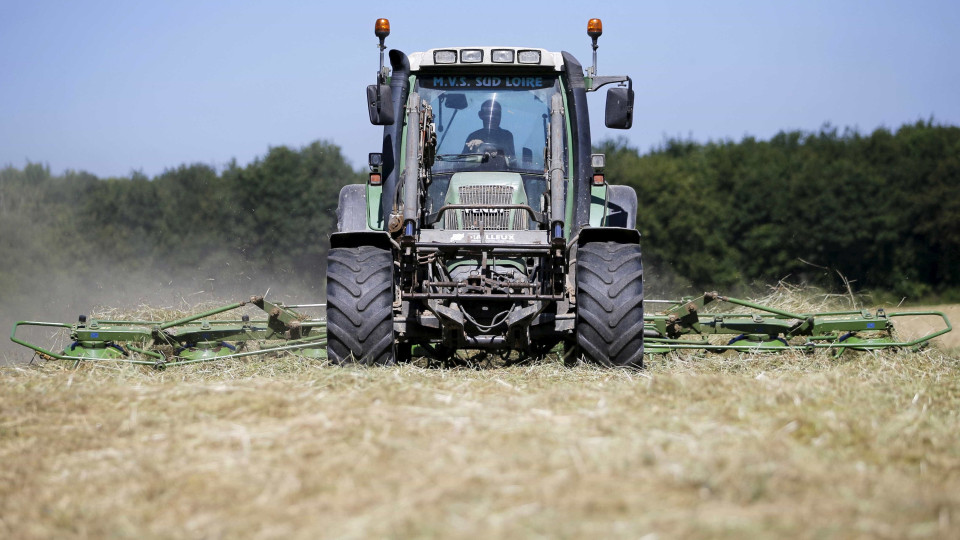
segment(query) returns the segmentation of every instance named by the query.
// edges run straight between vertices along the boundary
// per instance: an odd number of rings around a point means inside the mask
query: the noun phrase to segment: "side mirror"
[[[467,100],[465,94],[459,93],[446,93],[442,96],[444,97],[443,102],[446,107],[456,110],[462,110],[467,108]]]
[[[369,85],[366,90],[367,98],[368,110],[370,121],[373,125],[393,125],[395,120],[394,116],[391,86],[383,84],[380,85]],[[378,99],[378,86],[379,88],[379,102]]]
[[[608,90],[606,99],[605,116],[605,124],[607,128],[618,129],[628,129],[632,126],[633,114],[634,94],[631,87],[615,87]]]

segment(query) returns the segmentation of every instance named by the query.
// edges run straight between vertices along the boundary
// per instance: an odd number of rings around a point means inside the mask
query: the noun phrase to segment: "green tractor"
[[[381,151],[369,155],[369,182],[342,188],[338,210],[338,231],[332,235],[327,267],[327,353],[332,361],[389,364],[410,359],[414,347],[435,358],[446,359],[462,349],[541,355],[562,344],[567,354],[607,366],[642,366],[644,335],[643,276],[639,233],[635,229],[637,198],[633,188],[606,183],[603,154],[592,154],[587,94],[611,83],[606,99],[605,126],[615,129],[631,128],[634,96],[630,77],[596,75],[597,38],[603,33],[599,18],[587,24],[593,47],[593,66],[585,71],[571,54],[524,47],[448,47],[410,54],[389,50],[390,70],[382,63],[390,22],[379,18],[374,29],[380,41],[380,67],[376,83],[366,88],[370,123],[383,127]]]

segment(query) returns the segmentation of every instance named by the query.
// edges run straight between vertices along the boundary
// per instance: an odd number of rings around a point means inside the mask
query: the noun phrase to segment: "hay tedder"
[[[370,122],[383,128],[381,151],[370,154],[368,182],[342,188],[327,264],[326,304],[284,305],[259,297],[173,320],[94,320],[81,316],[76,324],[21,321],[15,324],[10,339],[51,360],[128,362],[163,367],[290,351],[339,363],[391,364],[421,356],[448,362],[464,349],[537,357],[554,351],[605,366],[642,366],[644,355],[689,349],[721,351],[854,350],[920,346],[952,329],[946,316],[939,312],[840,311],[820,313],[793,312],[712,293],[676,301],[644,300],[637,194],[631,187],[610,185],[604,175],[605,155],[592,153],[587,94],[608,85],[604,119],[607,128],[628,129],[632,126],[634,94],[629,76],[597,76],[597,42],[603,30],[597,18],[587,24],[593,50],[593,66],[585,70],[571,54],[524,47],[451,47],[410,54],[390,50],[390,69],[383,64],[390,22],[379,18],[374,29],[380,43],[380,69],[366,93]],[[893,332],[895,319],[909,316],[938,318],[943,327],[913,340],[898,340]],[[16,335],[27,327],[53,328],[70,334],[66,346],[55,353]],[[263,311],[262,317],[249,317],[251,305]],[[307,315],[305,310],[323,307],[324,314]]]
[[[126,320],[93,320],[81,315],[75,324],[23,321],[16,323],[11,334],[13,341],[34,351],[43,359],[71,361],[77,364],[83,361],[108,361],[147,365],[159,368],[273,353],[290,352],[313,358],[327,358],[326,320],[304,316],[296,310],[323,308],[322,304],[286,306],[254,297],[246,302],[239,302],[170,321]],[[846,350],[865,351],[887,348],[918,348],[952,329],[946,315],[936,311],[914,312],[895,312],[855,310],[818,313],[793,313],[710,292],[700,297],[674,301],[646,300],[666,307],[656,315],[645,315],[643,337],[646,355],[689,349],[750,352],[797,350],[808,352],[826,349],[838,355]],[[16,336],[20,327],[35,327],[58,330],[69,334],[68,344],[56,353]],[[902,317],[929,317],[942,323],[942,327],[921,337],[902,341],[894,338],[894,320]],[[213,318],[240,311],[246,305],[264,310],[263,319],[252,319],[246,314],[233,319]],[[724,304],[738,309],[728,313],[706,308]],[[425,347],[419,353],[428,356],[435,352]]]

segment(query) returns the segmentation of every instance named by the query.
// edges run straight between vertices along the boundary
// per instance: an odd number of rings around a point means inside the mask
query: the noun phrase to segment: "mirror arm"
[[[628,76],[597,76],[599,77],[588,78],[589,84],[587,90],[589,92],[595,91],[608,84],[615,83],[622,83],[626,82],[629,89],[632,90],[632,79]]]

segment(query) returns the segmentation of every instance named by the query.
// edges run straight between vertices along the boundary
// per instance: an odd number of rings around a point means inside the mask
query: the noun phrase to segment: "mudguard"
[[[337,232],[343,232],[364,231],[368,230],[366,220],[367,213],[366,194],[365,195],[366,187],[364,184],[352,184],[343,187],[340,191],[337,212]]]
[[[391,249],[393,244],[388,233],[383,231],[354,231],[352,232],[344,232],[334,233],[331,235],[330,244],[331,249],[336,248],[353,248],[363,246],[371,246],[383,249]]]
[[[604,224],[609,227],[616,227],[630,229],[636,229],[637,207],[638,204],[636,192],[631,186],[615,185],[608,185],[608,212]]]
[[[577,247],[594,242],[614,242],[622,244],[640,244],[640,233],[635,229],[616,227],[583,227],[579,233],[577,239]]]

